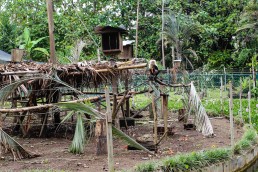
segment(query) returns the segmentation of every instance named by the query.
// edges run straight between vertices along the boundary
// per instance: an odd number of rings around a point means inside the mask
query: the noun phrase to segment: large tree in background
[[[135,39],[135,28],[137,1],[133,0],[124,1],[120,0],[116,1],[106,0],[83,0],[77,1],[68,0],[64,1],[54,1],[54,9],[55,37],[57,53],[59,57],[66,56],[70,56],[71,49],[77,40],[81,39],[90,43],[83,48],[82,57],[85,59],[96,58],[97,50],[94,40],[100,47],[100,37],[94,34],[93,28],[99,25],[105,25],[118,26],[122,24],[129,30],[128,39]],[[234,36],[238,27],[239,16],[249,0],[234,0],[229,1],[215,0],[211,1],[189,0],[171,0],[165,2],[165,8],[174,12],[190,16],[195,22],[199,22],[202,28],[202,32],[192,37],[187,46],[195,50],[200,60],[194,62],[195,68],[207,64],[210,68],[229,67],[239,67],[238,62],[233,60],[232,54],[235,50],[232,37]],[[2,29],[0,26],[0,39],[5,40],[5,45],[0,48],[8,52],[13,46],[12,42],[16,42],[13,35],[21,35],[25,27],[29,28],[32,40],[36,40],[42,37],[48,36],[48,28],[45,1],[39,0],[32,0],[28,1],[22,0],[1,0],[0,7],[0,20],[5,15],[8,26],[15,26],[17,29]],[[160,47],[156,43],[159,37],[161,29],[161,5],[162,0],[140,0],[138,57],[161,59]],[[48,49],[49,45],[48,39],[44,39],[37,45]],[[35,52],[32,55],[34,59],[40,59],[42,55]],[[8,37],[11,41],[8,42],[6,38],[2,39],[4,37]],[[167,49],[166,55],[171,52]]]

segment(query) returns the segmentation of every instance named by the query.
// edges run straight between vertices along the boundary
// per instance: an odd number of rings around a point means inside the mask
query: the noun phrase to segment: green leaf
[[[39,51],[43,53],[45,55],[49,57],[49,51],[48,53],[47,49],[43,48],[34,48],[33,51]]]
[[[72,143],[72,144],[69,149],[70,151],[70,152],[78,154],[83,153],[85,142],[85,132],[82,118],[82,114],[80,113],[78,113],[77,116],[77,120],[75,132],[74,137]]]
[[[100,112],[99,112],[95,110],[89,106],[86,105],[82,103],[67,103],[63,102],[65,103],[57,103],[57,105],[67,109],[73,110],[74,111],[86,113],[98,119],[103,119]]]
[[[141,150],[143,150],[151,154],[154,154],[151,152],[143,146],[137,142],[129,136],[120,130],[113,126],[112,127],[112,131],[113,135],[117,136],[118,137],[128,143],[129,145]]]

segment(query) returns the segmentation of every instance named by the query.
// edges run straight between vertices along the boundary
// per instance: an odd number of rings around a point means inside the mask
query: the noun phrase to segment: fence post
[[[233,102],[232,87],[232,83],[230,80],[229,85],[230,93],[229,104],[230,120],[230,131],[231,145],[233,148],[234,144],[234,131],[233,116]]]
[[[109,90],[106,86],[105,91],[106,103],[107,109],[106,118],[107,134],[107,142],[108,158],[108,171],[110,172],[114,172],[114,165],[113,152],[113,148],[112,131],[112,116],[111,112],[110,99]]]
[[[223,94],[222,96],[223,92],[223,80],[221,75],[220,80],[221,85],[220,88],[220,95],[221,109],[221,115],[224,111],[223,104]]]
[[[239,112],[240,119],[241,117],[241,121],[243,124],[244,120],[243,122],[242,109],[242,85],[240,82],[240,88],[239,99],[240,103],[239,101],[240,105]]]

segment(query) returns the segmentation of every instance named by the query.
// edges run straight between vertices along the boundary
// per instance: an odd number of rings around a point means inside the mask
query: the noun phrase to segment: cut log
[[[96,155],[100,155],[107,154],[107,144],[106,127],[106,123],[105,119],[100,119],[102,120],[97,120],[96,123],[95,131],[96,143]]]

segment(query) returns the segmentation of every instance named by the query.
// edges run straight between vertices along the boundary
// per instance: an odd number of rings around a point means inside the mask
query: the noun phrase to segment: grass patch
[[[159,171],[161,170],[166,172],[175,171],[187,171],[199,169],[210,165],[213,164],[225,161],[231,158],[234,154],[238,154],[245,150],[249,149],[251,146],[257,143],[257,133],[254,129],[250,128],[247,128],[243,136],[240,141],[237,142],[233,148],[221,148],[213,149],[205,151],[194,152],[183,154],[179,154],[175,156],[171,157],[168,157],[164,159],[159,162],[149,162],[136,166],[134,171],[141,172],[148,172]]]

